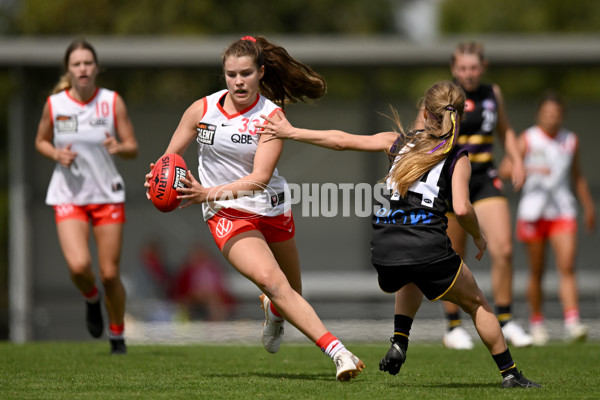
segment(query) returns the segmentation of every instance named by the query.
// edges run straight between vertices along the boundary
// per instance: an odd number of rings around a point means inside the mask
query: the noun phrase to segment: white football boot
[[[276,353],[279,351],[281,343],[283,339],[284,329],[283,325],[286,320],[275,321],[271,318],[270,311],[270,300],[266,295],[262,294],[260,296],[261,304],[261,308],[263,308],[265,315],[265,321],[261,333],[261,338],[264,348],[270,353]]]
[[[444,333],[443,340],[443,346],[449,349],[466,350],[471,350],[474,346],[473,341],[469,333],[462,326],[458,326],[453,329]]]
[[[502,330],[506,340],[511,343],[515,347],[527,347],[533,345],[533,338],[523,330],[523,328],[518,324],[512,320],[505,324],[502,328]]]

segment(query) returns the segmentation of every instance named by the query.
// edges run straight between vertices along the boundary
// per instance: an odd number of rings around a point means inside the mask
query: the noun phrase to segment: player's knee
[[[282,286],[284,286],[287,281],[283,273],[274,273],[270,270],[264,269],[265,270],[255,272],[252,277],[253,282],[260,288],[263,293],[267,295],[267,297],[271,298],[278,295]]]
[[[561,268],[559,268],[559,274],[562,280],[563,279],[568,278],[572,278],[574,277],[576,273],[576,269],[574,265],[569,265],[571,266],[564,266]]]
[[[513,251],[513,247],[511,241],[502,241],[504,242],[496,243],[489,247],[490,256],[494,260],[502,264],[506,264],[510,265],[510,261],[512,257]]]
[[[472,316],[480,307],[484,307],[487,303],[486,299],[481,290],[473,290],[461,297],[459,305],[464,312]]]
[[[69,268],[71,275],[74,279],[78,279],[86,277],[90,274],[91,266],[91,259],[83,257],[81,258],[70,258],[68,261]]]
[[[119,270],[115,268],[108,271],[102,271],[100,275],[100,278],[102,283],[104,287],[110,287],[118,285],[121,283],[120,278],[118,271]]]
[[[471,301],[465,302],[465,303],[461,305],[461,309],[467,314],[471,316],[475,315],[478,309],[482,308],[484,306],[484,302],[479,299],[472,299]]]

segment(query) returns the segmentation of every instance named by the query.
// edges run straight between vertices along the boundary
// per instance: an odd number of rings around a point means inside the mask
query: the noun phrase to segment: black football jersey
[[[396,192],[392,193],[383,193],[381,207],[372,217],[373,234],[371,243],[372,263],[382,265],[406,265],[427,263],[444,259],[454,254],[450,240],[446,234],[447,222],[446,213],[448,209],[447,202],[451,194],[451,181],[455,163],[460,156],[468,154],[465,150],[456,147],[441,161],[410,186],[406,196],[402,197]]]
[[[483,173],[493,165],[493,154],[494,132],[497,126],[498,112],[498,105],[492,85],[486,84],[481,84],[478,89],[472,92],[466,92],[465,110],[459,132],[458,145],[468,151],[473,170],[473,174]]]

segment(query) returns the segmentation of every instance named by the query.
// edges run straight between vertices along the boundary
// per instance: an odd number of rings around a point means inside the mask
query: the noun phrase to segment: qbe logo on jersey
[[[200,122],[196,125],[197,135],[196,141],[200,144],[213,145],[214,143],[214,138],[216,130],[216,125],[208,124]]]

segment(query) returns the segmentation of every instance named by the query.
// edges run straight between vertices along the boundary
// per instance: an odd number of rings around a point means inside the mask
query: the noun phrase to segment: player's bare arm
[[[278,121],[272,118],[261,116],[269,123],[256,126],[262,129],[261,133],[265,136],[269,136],[269,141],[274,138],[285,139],[290,139],[338,151],[351,150],[372,152],[385,151],[389,149],[397,138],[397,132],[383,132],[372,135],[357,135],[338,130],[316,130],[304,129],[293,127],[285,117],[284,113],[278,113],[280,120]]]

